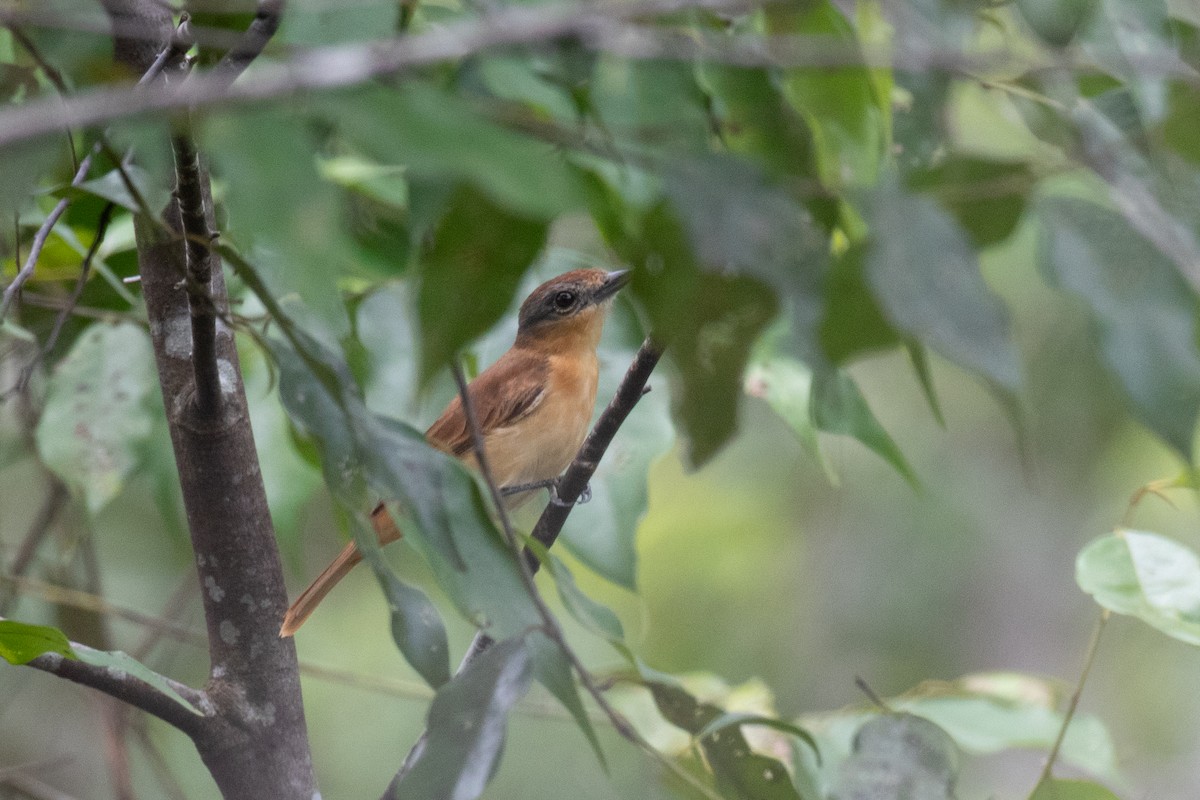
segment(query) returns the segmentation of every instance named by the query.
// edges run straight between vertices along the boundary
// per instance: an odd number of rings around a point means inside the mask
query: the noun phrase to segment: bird
[[[508,509],[515,509],[532,498],[539,487],[550,486],[572,461],[586,437],[595,406],[599,367],[597,350],[606,317],[616,295],[630,280],[629,270],[576,269],[554,277],[535,288],[519,306],[517,335],[510,349],[468,384],[466,391],[481,434],[490,471]],[[287,609],[279,636],[292,637],[334,586],[364,558],[352,540]],[[454,397],[424,435],[433,447],[462,460],[468,467],[478,468],[472,433],[459,395]],[[403,535],[382,502],[371,513],[371,522],[381,546],[396,540]]]

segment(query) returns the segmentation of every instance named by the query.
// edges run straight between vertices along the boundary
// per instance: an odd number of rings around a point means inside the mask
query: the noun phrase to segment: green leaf
[[[41,175],[51,167],[62,152],[62,141],[53,137],[44,137],[23,142],[0,149],[0,173],[5,177],[0,183],[0,218],[9,222],[5,235],[7,241],[11,231],[11,221],[23,210],[31,205],[31,195]]]
[[[726,712],[710,722],[695,735],[700,740],[731,727],[740,727],[750,725],[767,727],[787,733],[808,745],[819,759],[819,751],[815,740],[809,732],[798,726],[782,720],[746,712]]]
[[[288,313],[312,333],[329,342],[343,339],[350,329],[338,286],[338,275],[353,268],[344,228],[337,189],[319,177],[313,155],[314,147],[309,131],[292,116],[273,108],[207,118],[201,130],[206,151],[212,154],[214,175],[225,185],[224,204],[228,211],[228,229],[221,232],[245,252],[252,252],[262,279]],[[281,192],[290,199],[280,203]]]
[[[1025,20],[1038,36],[1053,46],[1060,47],[1066,46],[1087,23],[1092,11],[1099,4],[1094,0],[1017,0],[1016,5]]]
[[[783,84],[787,98],[808,123],[812,132],[822,183],[830,187],[868,184],[874,181],[886,151],[890,118],[890,97],[878,95],[870,70],[864,67],[826,67],[810,69],[792,69],[784,73]],[[859,43],[849,23],[833,3],[819,0],[811,3],[774,5],[764,10],[768,33],[809,35],[837,41],[849,49],[857,50]]]
[[[813,418],[811,399],[813,376],[811,370],[800,361],[780,356],[768,356],[755,361],[747,368],[744,385],[746,394],[763,399],[791,428],[804,448],[820,463],[831,482],[836,482],[836,476],[830,463],[821,450],[818,438],[818,429]]]
[[[52,653],[73,659],[77,657],[65,635],[57,628],[27,624],[11,620],[0,620],[0,657],[15,665],[25,664],[43,654]]]
[[[553,577],[562,602],[571,614],[590,631],[613,643],[624,643],[624,631],[619,619],[611,609],[593,600],[579,589],[572,574],[562,560],[550,553],[545,546],[533,539],[527,539],[527,545],[530,549],[547,568]]]
[[[1089,305],[1104,363],[1120,381],[1130,399],[1135,417],[1186,458],[1191,458],[1197,415],[1200,411],[1200,350],[1196,338],[1197,304],[1195,294],[1164,255],[1136,232],[1117,214],[1086,201],[1056,197],[1038,205],[1045,226],[1041,264],[1052,283],[1081,297]]]
[[[952,213],[960,226],[969,233],[976,246],[985,247],[1002,241],[1011,235],[1022,217],[1028,196],[1037,179],[1032,170],[1025,162],[990,160],[968,155],[954,154],[940,161],[934,167],[908,174],[908,186],[915,190],[932,194],[947,209]]]
[[[831,433],[848,435],[858,440],[885,460],[913,486],[918,485],[917,477],[901,451],[874,415],[857,385],[849,374],[842,370],[830,369],[816,373],[811,391],[811,415],[818,429]]]
[[[868,285],[865,274],[865,262],[866,248],[861,244],[853,244],[835,260],[829,273],[825,290],[826,306],[819,330],[820,342],[827,357],[835,364],[841,364],[855,357],[898,345],[902,339],[888,320]]]
[[[525,641],[532,658],[535,677],[568,711],[590,744],[601,766],[607,771],[607,761],[587,711],[583,704],[573,675],[571,663],[562,649],[540,631],[533,631]]]
[[[871,239],[865,265],[868,281],[881,308],[893,325],[964,368],[978,373],[1004,390],[1014,390],[1020,382],[1019,358],[1010,337],[1007,310],[982,279],[974,249],[953,220],[931,199],[906,193],[893,181],[886,182],[868,198],[866,211],[871,230]]]
[[[423,383],[436,371],[450,363],[467,343],[490,328],[509,307],[522,275],[538,255],[545,241],[547,227],[545,223],[510,213],[477,190],[466,187],[456,192],[433,237],[432,247],[422,261],[418,306],[423,333],[421,377]]]
[[[949,736],[931,721],[909,714],[890,714],[874,717],[863,724],[855,735],[852,754],[843,764],[839,783],[834,793],[840,800],[951,800],[955,797],[954,785],[958,772],[958,751]]]
[[[75,187],[67,187],[57,194],[64,195],[88,194],[109,201],[136,214],[141,213],[142,208],[128,188],[120,172],[114,169],[102,176],[82,183]],[[124,167],[124,171],[148,209],[155,214],[165,207],[170,197],[169,187],[160,185],[149,172],[131,163]]]
[[[591,100],[596,115],[605,131],[636,150],[667,155],[674,159],[683,154],[708,153],[711,130],[706,99],[689,64],[670,60],[633,60],[603,57],[598,60],[592,81]]]
[[[1200,644],[1200,558],[1193,550],[1157,534],[1123,529],[1115,534],[1095,540],[1080,552],[1076,565],[1076,582],[1102,606],[1116,613],[1134,616],[1172,637],[1190,644]]]
[[[737,721],[722,723],[723,713],[721,709],[698,701],[680,686],[672,682],[649,679],[644,683],[651,692],[659,712],[671,723],[696,737],[723,797],[739,800],[801,800],[792,782],[786,769],[778,760],[752,751]]]
[[[350,140],[384,165],[398,160],[415,173],[468,181],[491,197],[499,205],[521,216],[548,219],[583,203],[582,184],[574,171],[551,145],[503,128],[485,117],[462,97],[443,92],[417,81],[407,81],[397,86],[372,86],[314,99],[327,118]]]
[[[498,641],[438,691],[428,713],[426,743],[412,768],[391,790],[394,798],[452,798],[456,800],[472,800],[481,794],[493,773],[503,748],[509,710],[527,693],[531,677],[530,657],[523,638]]]
[[[1039,783],[1034,792],[1030,795],[1029,800],[1119,800],[1118,796],[1103,786],[1089,781],[1048,778]]]
[[[450,679],[450,667],[447,634],[438,609],[421,590],[402,581],[386,568],[376,570],[376,575],[388,600],[391,613],[391,627],[394,640],[407,662],[436,690]]]
[[[123,673],[141,680],[153,687],[194,714],[201,715],[205,713],[180,695],[167,678],[150,669],[122,651],[105,651],[79,646],[75,651],[79,660],[94,666],[103,667],[112,672]]]
[[[35,433],[39,452],[44,463],[75,491],[82,494],[89,512],[96,513],[120,492],[126,479],[140,463],[143,447],[153,432],[155,414],[161,414],[153,351],[146,332],[129,322],[113,325],[97,323],[77,339],[67,356],[58,364],[48,384],[46,404]]]

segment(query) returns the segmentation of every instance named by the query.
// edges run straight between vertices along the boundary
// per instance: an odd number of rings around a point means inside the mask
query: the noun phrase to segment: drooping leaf
[[[580,590],[566,564],[547,550],[541,543],[531,539],[526,544],[552,575],[561,600],[572,616],[592,632],[614,643],[623,643],[624,632],[618,616],[612,610],[589,597]]]
[[[427,740],[413,767],[391,790],[393,798],[444,798],[448,800],[471,800],[481,795],[503,750],[509,710],[527,693],[532,673],[529,653],[523,638],[498,641],[438,691],[430,708],[427,723]]]
[[[832,363],[841,364],[857,356],[896,346],[902,339],[887,318],[867,283],[864,263],[865,249],[860,243],[851,246],[835,260],[829,273],[825,291],[827,301],[819,332],[822,349]]]
[[[590,744],[601,766],[607,770],[607,761],[591,720],[583,703],[573,675],[572,666],[562,649],[540,631],[534,631],[526,638],[526,646],[532,658],[535,677],[567,710]]]
[[[1030,795],[1029,800],[1120,800],[1117,795],[1101,785],[1088,781],[1051,778],[1047,778],[1039,783],[1034,792]]]
[[[1013,391],[1020,381],[1019,359],[1009,333],[1007,310],[982,279],[974,249],[952,219],[931,199],[906,193],[895,182],[889,182],[871,195],[866,208],[872,236],[865,262],[867,279],[880,306],[894,326],[968,370],[978,373],[1002,389]]]
[[[1120,531],[1093,541],[1080,552],[1076,566],[1076,582],[1103,607],[1117,613],[1134,616],[1172,637],[1190,644],[1200,645],[1200,557],[1193,550],[1157,534],[1131,530]]]
[[[95,514],[120,492],[127,478],[139,464],[144,446],[153,430],[159,395],[152,348],[145,330],[128,323],[113,325],[98,323],[90,327],[75,343],[68,355],[58,364],[48,386],[46,404],[36,430],[36,440],[43,462],[77,493],[81,494],[89,511]]]
[[[791,428],[805,449],[820,462],[831,481],[836,477],[829,462],[824,456],[819,445],[818,430],[812,413],[811,396],[813,378],[812,371],[800,361],[779,356],[758,359],[751,363],[746,371],[744,387],[747,394],[764,400]]]
[[[863,724],[855,735],[852,754],[842,765],[840,780],[833,793],[839,800],[954,800],[959,757],[957,749],[948,735],[932,722],[910,714],[888,714],[874,717]]]
[[[121,651],[104,651],[80,646],[75,649],[76,656],[83,662],[115,672],[127,674],[147,683],[194,714],[200,715],[205,713],[182,696],[167,678],[150,669],[129,655]]]
[[[832,433],[848,435],[863,443],[886,461],[914,486],[918,483],[916,476],[899,448],[874,415],[857,385],[849,374],[839,369],[829,369],[816,373],[811,391],[811,415],[818,429]]]
[[[67,658],[77,657],[65,635],[59,630],[52,627],[33,625],[11,620],[0,619],[0,657],[11,664],[18,665],[25,664],[45,653],[54,653]]]
[[[390,606],[393,638],[407,662],[436,690],[450,679],[450,667],[447,634],[438,609],[421,590],[402,581],[390,570],[380,569],[375,572]]]
[[[1104,362],[1122,384],[1131,402],[1134,416],[1187,459],[1193,451],[1193,436],[1200,405],[1200,348],[1196,340],[1197,305],[1194,294],[1169,261],[1115,213],[1083,200],[1056,198],[1038,205],[1046,224],[1042,261],[1043,269],[1055,284],[1081,297],[1090,308]]]
[[[453,359],[462,347],[492,326],[510,305],[521,277],[535,259],[544,244],[547,228],[546,223],[510,213],[477,190],[465,186],[456,192],[433,237],[432,247],[422,260],[418,306],[423,334],[421,377],[423,382]]]

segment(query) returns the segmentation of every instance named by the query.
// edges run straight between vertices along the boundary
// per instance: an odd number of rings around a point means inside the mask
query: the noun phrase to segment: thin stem
[[[1083,666],[1078,683],[1070,698],[1061,727],[1050,750],[1045,764],[1040,774],[1038,785],[1050,779],[1053,766],[1059,755],[1070,724],[1075,714],[1085,685],[1095,660],[1101,635],[1112,613],[1107,609],[1102,609],[1100,616],[1093,630],[1086,652]]]
[[[13,580],[19,580],[31,564],[38,549],[51,530],[67,499],[67,488],[58,478],[51,477],[49,491],[9,567],[9,572]],[[9,604],[15,599],[17,593],[14,588],[0,593],[0,615],[7,613]]]

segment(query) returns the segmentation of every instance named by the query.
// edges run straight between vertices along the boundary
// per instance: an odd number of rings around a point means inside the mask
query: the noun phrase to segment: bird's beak
[[[630,281],[631,277],[631,270],[618,270],[609,272],[606,275],[604,281],[595,291],[593,298],[593,302],[598,303],[605,301],[614,295]]]

